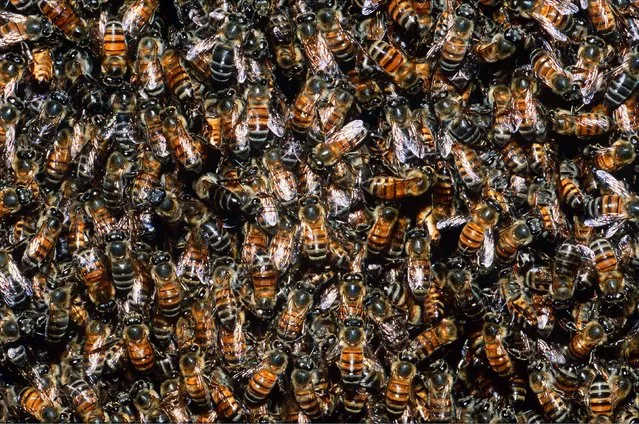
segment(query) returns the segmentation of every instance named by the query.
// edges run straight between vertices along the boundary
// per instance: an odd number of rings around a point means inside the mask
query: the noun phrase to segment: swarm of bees
[[[6,0],[0,10],[0,416],[2,422],[491,422],[639,422],[639,235],[639,202],[636,159],[639,139],[639,3],[629,0],[252,0]]]

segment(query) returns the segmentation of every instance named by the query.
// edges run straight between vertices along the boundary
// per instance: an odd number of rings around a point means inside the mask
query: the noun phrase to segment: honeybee
[[[374,293],[366,302],[366,315],[374,325],[378,333],[380,338],[390,350],[396,351],[403,347],[408,342],[409,338],[406,326],[402,321],[403,320],[401,311],[396,310],[384,297]]]
[[[505,229],[499,232],[499,233],[495,247],[495,252],[497,259],[503,263],[509,263],[513,261],[519,248],[530,244],[533,240],[533,235],[530,227],[523,219],[515,222]]]
[[[504,340],[506,336],[506,328],[498,323],[493,322],[495,317],[487,319],[484,323],[482,330],[483,347],[490,366],[500,377],[510,377],[514,371],[514,365],[509,353],[506,349],[504,344]]]
[[[419,361],[423,361],[436,351],[446,345],[456,340],[459,336],[459,331],[455,323],[451,320],[445,317],[441,322],[421,333],[412,340],[409,345],[408,351],[416,357]]]
[[[492,37],[483,39],[472,46],[472,51],[477,58],[486,63],[493,63],[501,61],[513,55],[522,41],[522,35],[518,29],[510,28],[503,32],[499,32],[493,35]]]
[[[79,252],[74,255],[74,261],[78,275],[86,285],[90,299],[100,311],[110,311],[115,305],[115,289],[111,279],[108,275],[106,265],[101,253],[96,247],[91,247]]]
[[[127,0],[120,8],[119,12],[121,17],[122,26],[128,37],[132,38],[136,38],[152,19],[159,4],[159,0]]]
[[[96,189],[82,196],[84,203],[84,210],[85,212],[92,222],[96,234],[101,240],[116,229],[116,225],[115,218],[112,216],[107,207],[103,197]]]
[[[62,409],[60,405],[53,401],[40,390],[33,386],[27,386],[22,389],[18,395],[20,405],[25,412],[42,422],[56,422],[60,420],[60,416]]]
[[[144,37],[139,40],[137,51],[137,56],[135,64],[135,73],[133,77],[139,84],[145,92],[151,96],[160,96],[164,91],[164,80],[162,70],[162,66],[160,58],[164,53],[164,45],[161,40],[156,37]]]
[[[309,156],[309,164],[314,170],[319,171],[332,166],[342,159],[344,155],[358,147],[366,137],[367,133],[366,127],[361,119],[349,123],[344,126],[331,135],[327,137],[326,141],[315,146],[312,152]]]
[[[268,89],[267,83],[264,78],[248,86],[245,93],[246,102],[245,115],[242,121],[236,129],[236,135],[244,134],[253,149],[260,150],[265,146],[271,138],[270,133],[277,137],[282,137],[284,134],[284,121],[276,107],[272,103],[272,96]],[[244,143],[240,140],[240,144]]]
[[[171,260],[169,254],[158,250],[151,259],[152,266],[151,275],[156,286],[156,312],[169,319],[176,317],[180,312],[185,295],[184,290],[178,278],[175,264]]]
[[[43,37],[46,33],[50,31],[50,26],[46,20],[36,15],[30,15],[26,16],[6,11],[0,12],[0,20],[7,22],[0,26],[0,47],[4,50],[11,48],[13,46],[25,41],[35,41]]]
[[[572,15],[579,10],[577,6],[569,2],[559,0],[546,3],[538,0],[525,0],[517,3],[517,9],[523,17],[535,20],[550,36],[559,41],[566,42],[569,36],[574,29],[575,21]]]
[[[574,81],[578,84],[585,104],[589,104],[595,94],[602,89],[605,82],[604,77],[604,73],[600,71],[611,49],[601,38],[594,36],[588,36],[580,45],[577,54],[577,61],[574,66],[570,68],[570,72],[573,76]]]
[[[513,121],[514,116],[511,112],[512,100],[512,93],[509,86],[502,84],[498,84],[490,87],[488,94],[488,101],[492,104],[494,117],[491,132],[494,140],[498,146],[503,146],[511,139],[512,135],[516,130],[515,126],[516,122]]]
[[[143,323],[140,315],[131,315],[126,318],[125,327],[123,333],[123,337],[128,355],[132,365],[137,370],[141,372],[147,372],[151,370],[155,363],[155,355],[153,346],[150,344],[149,335],[150,333],[148,327]]]
[[[412,395],[413,381],[417,372],[415,365],[409,362],[398,360],[391,365],[390,377],[386,387],[385,396],[386,410],[392,415],[401,415],[406,408]]]
[[[57,289],[48,294],[48,306],[47,319],[45,325],[45,341],[54,344],[62,342],[69,326],[70,318],[69,312],[71,300],[71,295],[69,287]]]
[[[384,207],[380,206],[376,208],[375,215],[375,219],[368,234],[367,241],[367,250],[374,255],[380,255],[390,244],[393,231],[398,219],[398,210],[391,207]]]
[[[29,297],[33,294],[33,288],[29,281],[24,276],[8,250],[0,250],[0,293],[2,293],[5,304],[11,308],[17,308],[22,306],[27,302]]]
[[[453,75],[457,72],[470,48],[470,40],[473,34],[476,16],[474,10],[467,5],[462,4],[457,10],[449,28],[441,42],[441,46],[440,67],[444,74],[449,75]],[[426,56],[429,56],[430,50]],[[438,46],[437,42],[434,46]]]
[[[631,141],[622,139],[618,139],[609,147],[598,149],[593,158],[593,163],[596,168],[609,172],[615,172],[624,167],[634,162],[636,155],[635,147]]]
[[[203,141],[198,137],[191,135],[187,130],[188,127],[185,118],[179,113],[175,107],[168,107],[164,112],[166,115],[162,122],[163,130],[175,157],[185,169],[189,171],[200,172],[205,164],[207,155]]]
[[[568,352],[571,357],[578,360],[582,360],[588,357],[595,348],[606,340],[606,334],[601,324],[596,321],[591,321],[581,330],[577,331],[572,338],[568,346]]]
[[[559,62],[552,52],[542,48],[533,51],[531,55],[531,60],[534,72],[541,81],[557,95],[566,95],[573,87],[573,79],[572,74],[564,70],[564,68]]]
[[[613,234],[619,228],[619,224],[627,220],[633,222],[636,220],[637,212],[637,199],[620,181],[604,170],[595,170],[594,174],[594,178],[601,183],[602,188],[610,190],[613,194],[605,194],[601,196],[590,199],[586,202],[585,211],[590,218],[585,220],[585,224],[589,226],[598,227],[614,223],[614,224],[607,234]]]
[[[25,249],[22,260],[23,264],[29,268],[35,268],[44,264],[49,258],[55,248],[58,239],[62,230],[63,217],[57,209],[52,208],[42,215],[38,222],[37,226],[38,230],[28,243]]]
[[[219,415],[223,416],[227,420],[234,422],[237,422],[243,419],[245,413],[243,408],[235,397],[233,393],[231,382],[222,369],[218,367],[213,370],[213,377],[210,384],[211,398]]]
[[[324,72],[330,75],[334,75],[339,72],[339,68],[331,50],[324,36],[319,30],[316,18],[314,13],[305,11],[306,5],[298,2],[298,6],[301,12],[296,19],[297,23],[296,34],[301,43],[309,63],[311,69],[315,72]]]
[[[621,71],[610,80],[605,92],[604,99],[604,104],[612,109],[616,109],[632,95],[639,84],[639,54],[635,53],[631,53],[626,56],[622,65]]]
[[[512,121],[514,130],[518,132],[527,139],[533,138],[539,141],[545,137],[546,131],[546,124],[536,97],[538,89],[538,84],[531,70],[523,69],[517,69],[514,74],[511,84],[513,114]]]
[[[30,62],[30,66],[31,76],[36,83],[42,86],[46,86],[49,85],[53,77],[53,60],[51,50],[47,48],[35,48],[32,50],[25,49]]]
[[[299,337],[302,332],[307,313],[313,305],[313,298],[310,293],[303,289],[295,289],[289,295],[286,305],[281,313],[277,322],[277,334],[283,341],[293,341]]]
[[[431,186],[433,182],[433,176],[430,169],[424,169],[414,168],[409,171],[405,177],[379,176],[374,177],[364,182],[364,189],[373,196],[386,200],[396,200],[408,197],[417,197],[425,193]]]
[[[568,419],[570,412],[569,407],[563,399],[553,388],[553,378],[551,372],[541,370],[530,373],[529,380],[529,384],[531,389],[542,407],[547,418],[555,422],[562,422]]]
[[[307,79],[304,86],[295,99],[291,107],[290,117],[291,127],[294,131],[300,134],[306,134],[310,129],[315,119],[316,108],[321,98],[325,96],[327,92],[327,79],[322,75],[314,75]]]
[[[639,104],[636,96],[632,96],[612,112],[612,118],[616,127],[621,134],[626,137],[630,137],[639,133],[639,114],[638,112]]]
[[[375,40],[370,43],[367,49],[367,53],[375,62],[400,88],[410,91],[415,91],[422,85],[423,81],[420,77],[415,64],[408,59],[405,54],[393,45],[381,40]]]
[[[460,143],[453,143],[451,151],[453,155],[454,162],[456,170],[464,185],[471,191],[479,191],[485,185],[487,177],[485,169],[474,150]]]
[[[269,395],[280,377],[286,369],[288,363],[288,359],[286,353],[277,349],[272,349],[260,363],[252,373],[245,390],[244,394],[247,401],[253,404],[257,404],[265,400]]]
[[[302,357],[296,361],[295,367],[291,374],[291,380],[293,387],[293,394],[300,409],[311,419],[317,419],[321,418],[323,414],[321,400],[318,394],[317,386],[319,383],[319,378],[311,357]]]
[[[320,263],[325,261],[328,256],[329,237],[326,220],[326,213],[323,206],[319,203],[319,199],[315,197],[308,197],[300,200],[299,218],[301,223],[302,250],[305,256],[313,263]]]
[[[102,53],[103,59],[101,65],[101,72],[104,83],[109,86],[121,86],[128,71],[128,49],[124,31],[121,23],[118,19],[110,18],[106,23],[103,34],[102,47]]]
[[[76,414],[86,420],[93,419],[104,419],[104,413],[96,390],[83,378],[77,378],[70,382],[68,385],[71,403]]]
[[[185,350],[180,357],[179,362],[179,368],[183,381],[185,390],[194,405],[200,408],[207,410],[212,409],[211,396],[209,388],[205,379],[204,372],[205,365],[204,356],[197,345],[193,345]]]
[[[343,71],[346,72],[350,70],[354,67],[359,51],[358,47],[350,32],[346,30],[342,24],[343,18],[341,11],[330,8],[323,8],[317,12],[317,25],[328,47]]]
[[[0,190],[0,220],[10,215],[17,214],[15,213],[19,212],[22,206],[19,200],[19,195],[15,188],[7,187]]]
[[[280,270],[281,274],[285,274],[291,266],[295,263],[295,259],[297,255],[296,242],[296,236],[300,226],[295,225],[291,219],[281,216],[277,231],[271,240],[268,249],[268,253],[276,269]]]
[[[293,173],[286,168],[282,161],[282,151],[276,147],[267,151],[263,158],[263,163],[269,177],[271,189],[273,193],[282,204],[282,205],[287,206],[293,203],[297,200],[298,193],[297,184]]]
[[[577,114],[573,114],[566,110],[558,109],[550,113],[550,119],[553,124],[553,130],[559,134],[575,136],[581,138],[586,138],[598,136],[609,132],[612,128],[613,123],[607,114],[600,112],[589,112]]]
[[[301,49],[295,42],[295,32],[292,24],[288,16],[283,13],[275,13],[271,15],[267,28],[267,33],[271,41],[271,45],[274,50],[274,54],[276,62],[286,76],[290,78],[301,74],[304,70],[306,66],[306,61]]]
[[[165,79],[168,86],[171,91],[176,98],[182,101],[193,98],[195,94],[194,84],[182,63],[178,53],[172,49],[167,49],[163,54],[160,61]]]
[[[451,421],[453,412],[453,401],[452,397],[453,383],[453,376],[447,365],[444,361],[440,360],[430,365],[430,372],[428,377],[424,383],[427,391],[426,404],[427,412],[430,420],[441,422],[447,422]]]

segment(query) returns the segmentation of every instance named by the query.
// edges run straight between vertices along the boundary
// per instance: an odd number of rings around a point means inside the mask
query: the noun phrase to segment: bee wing
[[[364,0],[363,4],[362,5],[362,15],[366,16],[371,14],[373,13],[380,7],[384,4],[384,0]]]
[[[11,169],[13,163],[16,157],[17,152],[16,149],[16,130],[14,125],[6,127],[5,144],[5,158],[7,169]]]
[[[0,34],[0,49],[7,49],[11,47],[28,39],[28,35],[22,33],[18,31],[11,31],[4,34]]]
[[[632,197],[632,195],[626,187],[624,183],[618,180],[613,176],[609,173],[603,170],[595,170],[595,176],[600,183],[607,189],[613,193],[620,196],[625,198]]]
[[[466,215],[459,215],[441,220],[437,222],[436,227],[438,230],[452,228],[461,226],[465,224],[471,220],[470,216]]]
[[[581,255],[582,255],[587,258],[588,258],[589,261],[594,261],[595,259],[595,255],[593,251],[588,247],[580,244],[576,244],[578,245],[574,245],[575,249],[579,251]]]
[[[323,36],[317,31],[315,35],[307,38],[303,37],[299,37],[307,57],[314,71],[317,72],[321,71],[331,75],[339,74],[339,69],[334,57],[327,44]]]
[[[578,6],[567,0],[546,0],[546,3],[550,5],[556,9],[560,14],[565,15],[571,15],[577,13],[579,10]],[[582,2],[585,0],[581,0]]]
[[[476,174],[474,170],[475,168],[470,160],[469,160],[467,155],[462,151],[453,151],[453,153],[460,162],[462,166],[465,170],[469,177],[475,180],[481,180],[480,176]]]
[[[285,133],[285,123],[284,119],[280,113],[277,108],[271,107],[269,113],[267,125],[271,132],[278,137],[283,137]]]
[[[479,255],[480,264],[486,268],[490,268],[494,261],[494,256],[495,252],[494,247],[494,237],[492,228],[487,228],[484,232],[484,241],[480,250]]]
[[[439,146],[439,152],[443,158],[447,158],[450,154],[452,150],[454,139],[447,129],[443,129],[440,133],[440,137],[437,137]]]
[[[625,219],[621,216],[615,215],[605,215],[594,218],[584,220],[584,225],[591,227],[600,227],[605,226],[611,224],[616,224]]]
[[[553,364],[566,364],[566,358],[564,354],[556,347],[550,345],[540,338],[537,341],[537,348],[540,352],[546,359]]]
[[[589,104],[596,93],[603,87],[604,83],[604,75],[597,67],[586,71],[586,76],[583,83],[583,86],[580,91],[582,95],[584,104]]]
[[[144,90],[151,91],[158,87],[157,86],[162,84],[163,76],[162,69],[159,61],[156,56],[154,60],[151,60],[145,70],[144,74],[145,78],[143,80],[147,81]],[[154,49],[158,49],[155,46]]]
[[[339,296],[339,290],[337,285],[333,284],[328,287],[321,295],[321,300],[319,306],[319,310],[324,311],[330,309],[335,303],[335,302]]]
[[[618,220],[618,221],[614,223],[606,230],[605,235],[604,233],[605,238],[609,239],[613,237],[624,225],[625,224],[625,220]]]
[[[530,14],[541,26],[547,33],[557,40],[565,43],[568,39],[566,35],[560,31],[555,26],[548,18],[541,14],[535,11]]]
[[[194,59],[199,55],[204,52],[206,52],[212,49],[218,41],[218,37],[217,35],[210,37],[201,40],[196,43],[187,51],[185,58],[190,61]]]
[[[240,52],[239,46],[234,47],[235,52],[235,56],[234,63],[237,70],[237,81],[241,84],[245,82],[247,78],[248,72],[248,65],[247,60],[245,55]]]
[[[2,10],[0,10],[0,20],[3,20],[8,22],[12,22],[17,24],[21,24],[27,21],[28,17],[28,16],[23,15],[6,11]]]

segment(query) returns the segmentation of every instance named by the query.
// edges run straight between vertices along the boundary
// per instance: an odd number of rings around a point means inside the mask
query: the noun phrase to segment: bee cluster
[[[639,331],[637,305],[639,298],[639,204],[635,167],[639,126],[639,3],[629,0],[347,0],[9,0],[0,14],[0,420],[54,422],[214,422],[218,421],[323,422],[639,422]]]

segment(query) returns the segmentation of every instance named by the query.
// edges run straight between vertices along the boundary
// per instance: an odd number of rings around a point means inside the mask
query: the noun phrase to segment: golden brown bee
[[[293,393],[296,401],[302,411],[311,419],[319,419],[323,415],[321,407],[321,400],[318,394],[317,385],[319,379],[311,358],[307,356],[297,360],[295,367],[291,374],[291,380],[293,387]]]
[[[19,212],[22,206],[19,201],[19,196],[15,188],[7,187],[0,190],[0,220],[8,216]]]
[[[53,77],[53,62],[51,50],[47,48],[35,48],[31,51],[26,51],[31,61],[30,66],[31,75],[35,82],[43,86],[48,85]]]
[[[203,409],[212,409],[211,396],[209,388],[205,379],[204,372],[205,365],[204,356],[196,345],[186,349],[186,351],[180,356],[179,363],[179,368],[183,381],[185,390],[194,405]]]
[[[343,19],[342,13],[338,10],[331,8],[325,8],[318,11],[317,16],[317,25],[325,40],[328,47],[341,67],[345,72],[353,68],[357,59],[358,49],[356,42],[349,31],[347,31],[341,23]]]
[[[593,159],[593,163],[596,168],[609,172],[614,172],[634,162],[636,157],[635,147],[631,141],[620,139],[614,142],[611,146],[597,150]]]
[[[58,343],[62,341],[68,329],[70,319],[69,312],[71,299],[70,296],[70,289],[68,288],[60,288],[53,291],[47,296],[49,301],[48,308],[47,319],[45,327],[45,340],[50,343]]]
[[[195,231],[190,231],[186,238],[186,243],[177,264],[177,275],[187,288],[196,288],[208,280],[209,274],[208,252],[204,243],[200,236]]]
[[[215,341],[216,326],[214,318],[214,314],[209,301],[207,300],[198,300],[191,306],[191,315],[194,326],[193,331],[194,337],[193,341],[197,344],[204,350],[214,345]]]
[[[102,52],[103,58],[101,66],[101,72],[105,84],[111,86],[121,86],[128,70],[128,51],[124,30],[120,21],[114,18],[110,18],[107,22],[104,30],[102,46]]]
[[[85,338],[83,348],[84,355],[88,357],[103,347],[111,333],[111,328],[105,324],[98,321],[90,320],[86,326],[85,331]]]
[[[524,291],[523,282],[520,278],[516,277],[511,279],[507,278],[503,278],[499,280],[500,292],[506,303],[506,308],[515,321],[525,326],[538,327],[538,318],[532,304],[527,292]]]
[[[108,274],[107,267],[102,255],[96,247],[91,247],[75,254],[74,259],[78,275],[87,287],[89,297],[99,310],[104,311],[110,311],[115,305],[115,288]]]
[[[84,378],[78,378],[68,384],[68,388],[70,395],[70,400],[74,410],[79,416],[86,420],[101,417],[104,419],[104,415],[97,392]]]
[[[296,236],[299,227],[294,224],[290,218],[282,217],[279,222],[278,229],[271,241],[268,247],[268,254],[273,262],[274,265],[283,275],[294,262],[297,253],[295,248],[296,244]]]
[[[220,264],[214,269],[212,277],[213,287],[213,298],[215,303],[217,316],[223,326],[230,330],[234,329],[238,321],[238,302],[233,291],[233,284],[235,284],[236,273],[235,270],[226,264]]]
[[[430,365],[430,374],[424,383],[426,387],[426,406],[430,420],[438,422],[450,422],[452,418],[453,410],[452,400],[453,376],[446,363],[440,360],[435,362]]]
[[[639,133],[639,103],[636,96],[631,96],[617,108],[612,113],[612,118],[616,127],[623,136],[630,137]]]
[[[588,0],[586,11],[591,22],[595,30],[602,35],[607,35],[617,30],[617,24],[612,6],[607,0]]]
[[[472,50],[474,54],[480,61],[488,63],[494,63],[505,59],[514,54],[517,49],[517,44],[521,39],[521,34],[513,28],[510,28],[503,33],[499,32],[492,36],[492,37],[481,40],[472,46]]]
[[[219,415],[223,416],[227,421],[237,422],[242,420],[244,413],[243,408],[233,394],[231,383],[229,379],[220,368],[216,368],[213,372],[213,376],[210,387],[211,393],[211,398]]]
[[[306,61],[303,53],[300,47],[295,42],[295,32],[292,23],[287,15],[283,13],[275,13],[271,15],[267,28],[267,33],[272,43],[270,43],[274,50],[275,59],[279,67],[282,68],[284,74],[288,77],[293,77],[302,73],[306,65]]]
[[[78,203],[71,207],[69,226],[67,236],[67,242],[70,254],[74,254],[89,247],[89,244],[91,240],[90,226],[89,221],[84,212],[80,203]]]
[[[341,322],[344,322],[351,317],[363,319],[364,313],[364,299],[366,295],[366,288],[365,288],[362,275],[357,273],[351,273],[343,275],[339,290],[340,294],[339,318]]]
[[[487,176],[484,168],[481,162],[477,156],[474,150],[462,144],[454,143],[451,151],[453,155],[456,170],[461,178],[463,184],[471,191],[478,191],[484,186]]]
[[[523,70],[514,74],[511,83],[511,87],[513,111],[513,122],[516,124],[513,129],[528,139],[533,138],[536,140],[542,139],[546,133],[546,124],[536,97],[538,89],[538,84],[531,70]]]
[[[574,136],[581,138],[586,138],[598,136],[609,132],[612,128],[613,122],[606,113],[597,111],[574,114],[566,110],[558,109],[551,112],[549,116],[553,124],[553,128],[558,134]]]
[[[408,90],[413,90],[421,85],[422,81],[418,74],[415,64],[408,59],[405,54],[393,45],[381,40],[375,40],[368,45],[367,53],[377,64],[400,88]]]
[[[298,195],[297,182],[293,173],[286,168],[282,162],[281,153],[281,149],[274,148],[267,151],[263,158],[263,163],[269,177],[270,185],[273,193],[284,206],[288,206],[296,201]]]
[[[593,253],[595,263],[597,270],[600,274],[605,274],[613,271],[617,269],[618,263],[617,255],[613,246],[606,238],[599,238],[592,241],[589,246]]]
[[[548,419],[554,422],[560,422],[565,421],[568,417],[570,412],[568,406],[561,396],[553,389],[553,378],[551,373],[547,371],[535,371],[529,375],[529,385],[543,409],[544,413]]]
[[[58,135],[47,157],[44,171],[46,182],[51,186],[56,186],[60,184],[68,171],[71,160],[72,135],[69,129],[63,129]]]
[[[272,261],[264,251],[258,251],[250,270],[253,292],[254,301],[258,316],[263,317],[272,317],[276,301],[277,290],[278,270],[274,265]]]
[[[244,229],[244,241],[242,245],[241,259],[242,263],[251,264],[258,251],[263,251],[267,250],[268,244],[268,234],[262,230],[256,225],[250,223],[246,223]]]
[[[498,146],[505,145],[511,138],[514,131],[513,118],[511,111],[512,101],[512,93],[509,86],[502,84],[498,84],[490,87],[488,94],[488,99],[493,108],[493,116],[492,135]]]
[[[54,249],[62,229],[63,218],[58,210],[54,209],[49,209],[39,220],[37,225],[38,229],[27,245],[22,260],[23,264],[30,268],[35,268],[40,266],[46,262]]]
[[[462,5],[457,11],[454,21],[449,29],[446,37],[441,48],[440,66],[445,75],[453,75],[459,68],[470,47],[470,40],[472,36],[474,28],[475,15],[474,10],[466,5]]]
[[[197,172],[201,171],[203,166],[206,161],[206,153],[204,144],[201,139],[190,134],[187,130],[188,127],[185,118],[173,107],[169,107],[163,112],[167,115],[162,122],[164,132],[175,157],[187,170]]]
[[[322,263],[327,259],[328,255],[329,236],[326,221],[326,213],[324,207],[319,203],[319,199],[315,197],[307,197],[300,201],[299,217],[301,224],[302,252],[312,263]]]
[[[465,254],[471,254],[476,252],[484,245],[487,232],[492,231],[499,218],[499,213],[494,207],[488,204],[479,204],[472,213],[472,219],[463,227],[459,237],[458,246],[459,251]]]
[[[218,105],[216,100],[212,99],[206,99],[204,102],[205,118],[207,126],[208,144],[213,148],[219,151],[223,150],[222,129],[222,119],[218,110]]]
[[[319,144],[314,147],[312,152],[309,156],[309,164],[314,170],[318,171],[334,165],[342,159],[343,155],[357,148],[365,138],[367,134],[367,129],[362,120],[356,120],[345,125],[328,137],[324,142]]]
[[[391,207],[385,207],[379,206],[375,212],[375,219],[368,234],[367,241],[367,250],[374,255],[380,255],[390,245],[392,238],[393,230],[398,219],[398,210]]]
[[[134,315],[126,318],[126,325],[123,332],[123,337],[128,355],[132,365],[137,371],[146,372],[152,369],[155,363],[155,356],[154,349],[149,340],[149,330],[147,326],[142,323],[141,316]]]
[[[137,56],[135,64],[135,79],[144,90],[147,93],[151,96],[160,96],[164,91],[164,80],[162,72],[162,65],[159,58],[164,54],[164,45],[161,40],[155,37],[144,37],[139,40],[137,51]]]
[[[412,391],[413,381],[416,375],[416,369],[415,365],[409,362],[398,360],[391,365],[390,377],[385,392],[385,401],[387,411],[392,415],[401,415],[407,407],[409,400],[412,396]]]
[[[96,235],[102,239],[115,230],[116,223],[114,218],[109,211],[102,195],[97,190],[92,192],[83,198],[84,202],[84,210],[92,222]]]
[[[304,86],[295,99],[291,107],[291,115],[290,120],[292,129],[297,133],[304,134],[309,131],[315,119],[315,115],[319,101],[326,94],[327,88],[327,83],[325,78],[321,75],[316,75],[307,79]]]
[[[25,412],[42,422],[58,422],[60,419],[61,407],[48,398],[42,391],[32,386],[27,386],[21,390],[18,396],[20,405]]]
[[[514,371],[514,366],[509,354],[504,345],[504,339],[506,336],[506,328],[503,326],[489,320],[484,323],[482,333],[483,346],[490,366],[500,377],[508,377],[512,375]]]
[[[0,47],[4,50],[25,41],[35,41],[41,38],[48,29],[48,22],[44,19],[35,15],[28,16],[6,12],[4,17],[7,22],[0,26]]]
[[[247,340],[243,329],[244,321],[244,312],[240,310],[234,326],[230,329],[223,325],[219,329],[218,334],[219,342],[218,344],[223,357],[230,368],[236,368],[240,366],[245,362],[247,355]]]
[[[531,56],[533,70],[538,78],[557,95],[563,95],[573,88],[573,75],[563,69],[565,68],[560,64],[555,56],[549,51],[540,48],[534,51]]]
[[[286,369],[288,362],[286,353],[280,350],[274,349],[268,353],[266,358],[264,358],[250,378],[245,390],[245,397],[248,402],[253,404],[257,404],[265,400],[269,395],[273,389],[278,379]]]
[[[576,24],[572,16],[578,9],[577,5],[567,2],[545,2],[538,0],[532,0],[519,3],[517,8],[522,16],[537,21],[542,28],[556,40],[564,42],[568,40],[567,34],[570,35]]]
[[[533,235],[529,226],[525,221],[521,220],[515,222],[510,226],[500,232],[499,233],[495,247],[495,252],[497,259],[504,263],[510,263],[514,259],[518,249],[531,243],[533,239]]]
[[[170,256],[165,252],[158,251],[154,255],[151,261],[153,266],[151,270],[151,274],[156,286],[156,312],[169,319],[177,316],[180,311],[184,297],[184,290],[178,278],[175,264],[171,261]]]
[[[459,335],[459,331],[455,323],[451,320],[445,317],[440,323],[422,332],[412,340],[409,347],[409,351],[416,356],[420,362],[428,357],[434,352],[445,345],[451,343],[457,339]]]
[[[246,90],[245,96],[246,100],[246,107],[244,121],[240,130],[239,134],[245,132],[247,141],[255,148],[261,148],[266,145],[269,140],[271,131],[275,136],[280,137],[284,135],[284,123],[278,112],[271,104],[271,94],[269,93],[266,81],[261,81],[250,85]]]
[[[595,348],[606,340],[606,335],[602,326],[598,321],[590,321],[583,329],[578,331],[572,338],[568,346],[568,352],[570,356],[578,360],[584,359],[588,357],[594,348]]]
[[[374,177],[369,180],[364,182],[364,189],[373,196],[386,200],[396,200],[408,197],[416,197],[425,193],[430,187],[432,183],[432,176],[428,171],[415,168],[410,170],[404,178],[388,176],[378,176]]]
[[[280,315],[277,324],[277,334],[283,341],[292,341],[298,338],[302,331],[307,313],[313,305],[313,296],[305,290],[299,289],[290,292],[286,305]]]
[[[126,0],[119,10],[121,17],[122,26],[127,35],[131,38],[135,38],[152,19],[159,4],[159,0]]]
[[[193,83],[190,77],[182,63],[178,53],[172,49],[167,49],[161,57],[162,70],[169,88],[175,97],[182,101],[188,99],[192,99],[195,93]]]

